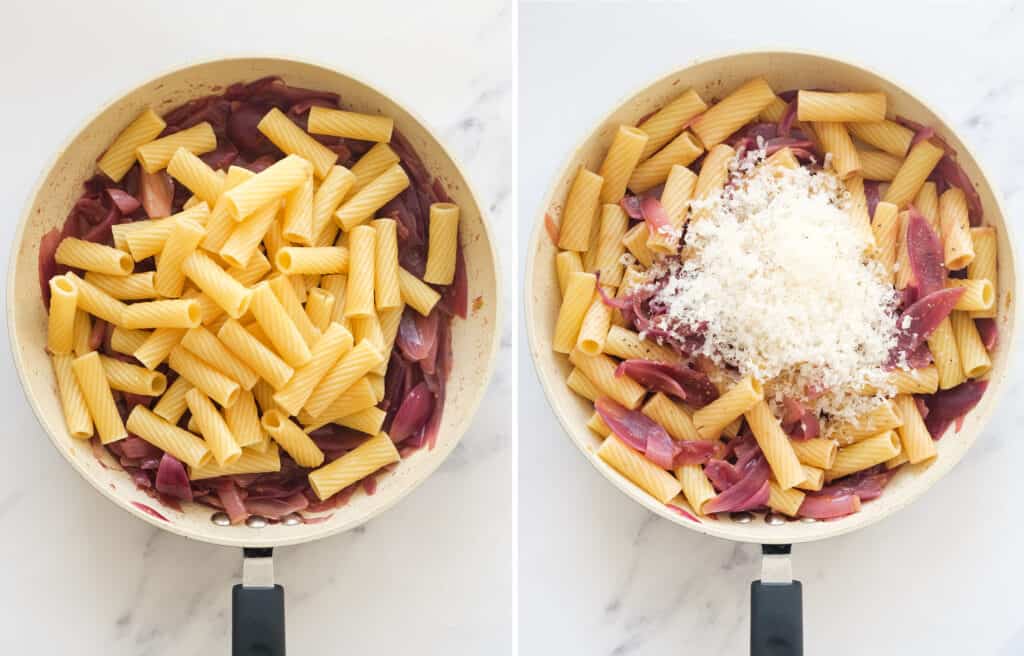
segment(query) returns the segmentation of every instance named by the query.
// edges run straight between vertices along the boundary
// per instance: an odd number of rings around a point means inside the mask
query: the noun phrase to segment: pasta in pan
[[[569,359],[567,387],[595,408],[586,425],[601,441],[595,455],[660,503],[688,507],[701,521],[731,512],[762,510],[820,521],[854,513],[879,494],[904,463],[925,467],[937,457],[934,442],[978,403],[986,388],[998,314],[998,234],[983,222],[983,207],[952,152],[932,129],[887,116],[887,95],[871,90],[844,92],[801,90],[776,94],[763,79],[753,79],[707,104],[693,88],[633,125],[608,125],[609,145],[597,174],[582,165],[564,198],[554,263],[561,303],[552,331],[552,349]],[[623,171],[631,171],[625,191],[619,192]]]
[[[234,84],[221,95],[185,104],[161,117],[148,108],[127,126],[97,163],[99,168],[65,222],[45,236],[39,250],[41,293],[49,315],[46,341],[69,433],[78,440],[92,439],[121,463],[141,489],[167,502],[192,501],[226,511],[234,524],[256,513],[275,523],[296,512],[307,518],[345,503],[359,488],[372,495],[375,481],[417,448],[434,448],[440,428],[448,374],[452,368],[451,320],[468,316],[468,283],[460,236],[459,209],[388,117],[342,110],[336,93],[287,87],[279,78]],[[170,186],[167,206],[152,203],[153,184]],[[250,503],[245,489],[254,483],[268,492]],[[239,111],[250,135],[229,127]],[[201,113],[210,101],[225,113]],[[84,208],[103,215],[81,217]]]

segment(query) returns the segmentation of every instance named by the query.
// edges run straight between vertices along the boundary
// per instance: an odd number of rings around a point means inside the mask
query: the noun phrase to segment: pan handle
[[[283,586],[274,584],[273,553],[272,548],[244,548],[242,583],[234,586],[232,593],[232,656],[285,656],[285,623]]]
[[[802,587],[800,582],[792,579],[792,567],[790,559],[791,545],[762,545],[762,580],[751,582],[751,617],[750,656],[803,656],[802,599]]]

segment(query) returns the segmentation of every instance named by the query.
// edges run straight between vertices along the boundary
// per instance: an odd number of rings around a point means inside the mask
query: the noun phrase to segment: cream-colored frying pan
[[[766,568],[781,566],[782,572],[769,575],[787,581],[789,544],[837,536],[875,523],[915,500],[954,467],[978,437],[994,409],[1005,382],[1015,334],[1014,315],[1017,295],[1014,258],[1009,229],[998,198],[971,151],[946,121],[922,101],[888,79],[856,65],[812,53],[764,51],[730,55],[702,61],[661,78],[627,98],[592,130],[563,166],[543,204],[529,248],[525,280],[525,310],[530,349],[540,379],[550,403],[569,436],[595,468],[623,492],[658,515],[691,530],[726,539],[765,545]],[[558,215],[579,165],[597,170],[619,124],[633,124],[692,86],[706,99],[719,98],[749,79],[762,75],[775,90],[810,88],[845,90],[882,90],[888,95],[890,115],[900,115],[934,127],[958,153],[958,160],[975,184],[983,202],[986,223],[996,227],[999,235],[999,318],[1000,345],[995,353],[990,385],[979,405],[968,415],[961,431],[938,442],[938,459],[928,467],[908,467],[892,480],[881,497],[864,505],[859,513],[832,522],[787,521],[776,515],[754,516],[748,514],[694,522],[652,499],[596,456],[600,441],[585,425],[592,411],[591,404],[576,395],[564,384],[572,365],[550,348],[560,300],[554,260],[556,250],[544,227],[544,213]],[[799,603],[799,584],[767,588],[784,596],[792,592]],[[756,653],[799,653],[794,651],[765,651]]]
[[[499,339],[499,285],[495,255],[486,220],[463,172],[430,130],[416,116],[383,93],[352,77],[320,65],[277,58],[241,58],[213,61],[170,72],[133,89],[98,112],[66,145],[45,171],[22,216],[13,246],[8,277],[8,324],[13,356],[30,405],[59,452],[98,492],[139,519],[176,534],[201,541],[246,548],[243,583],[235,589],[235,653],[250,653],[242,647],[264,642],[273,649],[251,653],[283,654],[283,596],[279,586],[273,586],[272,547],[309,542],[356,527],[392,506],[424,481],[447,457],[469,425],[491,376]],[[118,133],[148,105],[161,113],[188,100],[222,90],[227,84],[278,75],[291,85],[337,92],[346,108],[393,117],[396,128],[408,138],[430,172],[441,181],[461,210],[460,230],[467,269],[472,306],[468,319],[452,321],[453,365],[438,443],[433,450],[421,449],[404,460],[392,474],[380,478],[375,495],[357,494],[322,523],[283,522],[274,524],[254,521],[248,525],[226,526],[214,522],[212,509],[188,503],[182,513],[162,506],[134,486],[126,473],[101,466],[87,443],[73,440],[65,426],[51,365],[45,350],[46,316],[39,294],[37,255],[41,236],[64,220],[81,191],[81,184],[95,172],[95,161]]]

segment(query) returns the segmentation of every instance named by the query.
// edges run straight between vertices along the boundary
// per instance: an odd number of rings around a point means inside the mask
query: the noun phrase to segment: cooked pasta
[[[181,296],[185,281],[185,275],[182,266],[186,258],[194,253],[205,233],[204,227],[194,221],[186,219],[176,221],[169,235],[161,252],[153,282],[154,288],[163,297],[172,298]]]
[[[398,156],[386,143],[377,143],[358,160],[350,170],[355,179],[349,193],[355,194],[401,160]]]
[[[707,109],[707,105],[696,91],[691,88],[664,106],[636,126],[648,135],[648,139],[641,153],[640,160],[646,160],[677,136],[685,128],[689,121]]]
[[[832,156],[831,162],[833,167],[840,177],[845,178],[852,174],[861,172],[862,166],[859,155],[843,123],[825,122],[815,122],[813,126],[823,149]]]
[[[598,171],[598,175],[604,179],[599,198],[601,204],[616,203],[622,198],[634,170],[640,161],[649,137],[644,130],[624,125],[620,125]]]
[[[610,355],[623,359],[642,359],[666,362],[679,362],[680,356],[670,348],[659,344],[653,341],[641,338],[639,334],[621,326],[612,326],[606,338],[604,352]]]
[[[942,320],[927,339],[927,343],[939,373],[939,388],[943,390],[955,387],[965,380],[957,345],[950,319],[948,317]]]
[[[126,276],[102,274],[90,271],[84,276],[85,281],[114,298],[120,300],[140,300],[155,299],[158,295],[154,285],[155,272],[151,271],[130,274]]]
[[[612,308],[605,304],[599,295],[592,295],[592,300],[583,317],[580,327],[575,347],[588,356],[595,356],[602,353],[611,321]]]
[[[876,259],[884,268],[890,280],[894,280],[894,275],[896,270],[897,250],[899,244],[900,220],[897,208],[894,204],[882,201],[876,207],[872,225],[876,247]]]
[[[262,133],[279,149],[288,155],[293,155],[301,157],[310,163],[316,176],[321,179],[327,176],[331,168],[338,159],[338,154],[322,144],[308,134],[298,126],[275,106],[260,121],[257,126],[258,130]]]
[[[275,409],[265,412],[261,420],[263,427],[271,436],[280,448],[287,452],[297,464],[303,467],[319,467],[324,459],[324,454],[307,434],[298,426],[278,410]]]
[[[705,439],[698,431],[691,416],[681,404],[672,400],[663,393],[657,392],[643,407],[643,413],[660,425],[676,440],[696,440]]]
[[[202,467],[210,461],[212,454],[206,443],[195,435],[159,417],[143,405],[136,405],[132,410],[127,421],[127,427],[134,434],[163,450],[192,467]]]
[[[240,393],[240,387],[238,383],[204,362],[180,345],[176,345],[169,354],[168,361],[169,366],[188,381],[191,385],[216,401],[224,408],[234,404]]]
[[[891,402],[887,401],[879,405],[875,409],[851,422],[839,425],[835,430],[837,440],[842,447],[878,434],[886,430],[896,428],[901,425],[901,418],[899,413]]]
[[[428,316],[440,299],[440,294],[431,287],[405,269],[400,267],[399,274],[399,284],[402,300],[408,305],[424,316]],[[346,293],[346,306],[350,303]]]
[[[800,463],[788,437],[782,430],[777,419],[773,416],[765,401],[757,400],[744,414],[747,422],[768,462],[777,483],[784,490],[795,486],[803,481],[804,475]]]
[[[50,299],[47,334],[47,347],[51,354],[70,354],[74,345],[74,322],[77,305],[78,289],[77,280],[66,275],[52,277],[49,281]]]
[[[305,410],[315,417],[322,415],[335,399],[383,361],[383,353],[368,340],[363,340],[346,352],[340,358],[321,379],[304,405]]]
[[[793,517],[797,516],[806,495],[795,487],[784,489],[775,481],[771,480],[769,483],[769,496],[767,504],[772,510]]]
[[[198,251],[189,255],[183,263],[183,270],[187,277],[205,294],[232,318],[239,318],[247,312],[252,302],[253,293],[234,278],[229,275],[207,254]]]
[[[115,327],[111,333],[110,346],[113,351],[131,356],[150,336],[150,331],[140,330],[129,330],[119,327]]]
[[[430,206],[429,221],[429,246],[425,272],[423,277],[424,281],[432,284],[449,285],[454,279],[458,241],[459,207],[452,203],[435,203]]]
[[[231,463],[223,466],[211,462],[199,467],[190,467],[188,474],[190,480],[202,480],[217,477],[250,474],[279,472],[281,468],[281,462],[278,448],[274,446],[261,452],[251,448],[242,449],[242,455]]]
[[[926,140],[918,143],[911,148],[885,194],[883,200],[894,204],[901,208],[916,196],[927,178],[943,156],[945,151]]]
[[[180,147],[192,153],[198,155],[214,150],[217,145],[217,139],[212,126],[207,122],[202,122],[194,126],[143,144],[136,148],[135,154],[143,169],[148,173],[155,173],[165,168]]]
[[[310,133],[315,134],[327,135],[374,142],[390,142],[393,128],[393,119],[387,117],[314,106],[309,111],[308,129]]]
[[[753,119],[777,97],[764,79],[756,78],[745,83],[703,113],[692,122],[691,129],[704,146],[709,149],[722,142],[739,128]]]
[[[201,321],[201,314],[198,303],[191,299],[169,299],[134,303],[126,306],[123,312],[120,325],[127,329],[182,328],[193,328],[199,326]]]
[[[960,288],[964,290],[954,306],[954,310],[973,312],[983,312],[992,309],[995,303],[995,290],[991,281],[987,279],[961,279],[949,278],[946,285],[947,288]]]
[[[653,464],[614,435],[608,435],[597,451],[598,457],[633,483],[648,493],[661,503],[666,503],[677,496],[683,490],[680,482],[669,473]]]
[[[881,120],[872,122],[851,122],[846,125],[854,137],[891,155],[901,158],[906,156],[910,148],[915,132],[891,120]]]
[[[353,347],[353,336],[347,329],[336,323],[332,323],[314,345],[311,351],[312,357],[307,364],[299,368],[285,386],[274,394],[274,400],[279,407],[285,410],[291,415],[297,415],[304,406],[316,387],[343,354]]]
[[[240,267],[245,267],[258,250],[258,246],[277,219],[280,209],[280,202],[273,201],[267,205],[255,211],[240,222],[235,224],[223,245],[218,252],[219,256],[231,266]]]
[[[285,194],[306,181],[313,169],[309,161],[297,155],[291,154],[223,193],[229,213],[239,222],[257,210],[276,200],[283,198]]]
[[[595,297],[596,285],[596,277],[589,273],[578,272],[570,275],[555,326],[555,330],[552,345],[556,352],[569,354],[576,344],[584,318]]]
[[[191,191],[198,200],[206,202],[212,208],[225,188],[225,178],[220,177],[217,173],[198,157],[184,147],[179,147],[173,155],[167,166],[167,172]]]
[[[901,449],[901,443],[895,432],[891,429],[840,449],[831,468],[825,472],[826,482],[881,464],[898,455]]]
[[[684,131],[651,157],[638,165],[634,170],[628,182],[628,188],[634,193],[642,193],[666,181],[669,173],[674,165],[687,166],[699,157],[703,150],[689,131]]]
[[[71,367],[90,416],[102,443],[107,444],[123,439],[128,436],[114,400],[100,357],[95,351],[74,359],[71,363]]]
[[[998,280],[997,269],[997,239],[995,228],[988,226],[970,228],[970,234],[975,256],[968,265],[967,271],[969,280],[981,280],[988,281],[992,288],[993,303],[989,308],[981,310],[973,310],[971,316],[975,318],[991,318],[996,316],[997,309],[995,300]]]
[[[581,167],[573,182],[566,200],[559,227],[558,248],[580,252],[586,252],[590,247],[590,238],[604,180],[600,175]]]
[[[51,358],[66,425],[71,436],[76,439],[89,439],[93,434],[93,421],[80,386],[79,380],[72,368],[74,357],[69,354],[53,354]]]
[[[629,409],[635,409],[639,407],[646,393],[646,389],[627,376],[618,377],[614,374],[617,366],[614,360],[605,355],[588,356],[577,350],[573,350],[570,354],[570,362],[579,369],[581,373],[589,379],[602,395],[610,398]]]
[[[987,374],[992,368],[991,359],[975,325],[974,319],[967,312],[953,311],[949,317],[963,374],[967,378],[978,378]]]
[[[306,341],[293,320],[286,311],[268,283],[262,282],[253,288],[251,310],[254,317],[273,345],[277,353],[292,367],[300,367],[310,360],[311,355]]]
[[[830,469],[833,465],[838,452],[839,445],[837,441],[823,438],[815,438],[807,440],[791,440],[791,447],[801,463],[825,470]]]
[[[884,93],[876,92],[829,92],[802,90],[798,91],[797,109],[797,119],[801,121],[845,123],[876,123],[885,119],[886,109],[886,97]]]
[[[259,445],[269,438],[262,426],[253,393],[249,390],[243,390],[240,394],[238,400],[231,406],[223,409],[223,416],[229,430],[238,446],[243,447],[242,458],[246,457],[244,448]]]
[[[150,108],[147,108],[119,134],[97,162],[98,168],[114,182],[119,182],[136,162],[136,152],[138,148],[156,139],[166,126],[166,122]]]
[[[371,218],[375,212],[386,204],[407,188],[410,184],[409,179],[403,168],[398,164],[393,164],[376,178],[345,200],[333,215],[336,222],[342,230],[349,231],[361,223]]]
[[[217,333],[218,338],[236,357],[268,383],[273,390],[281,390],[294,373],[294,369],[290,366],[276,353],[261,342],[234,319],[229,319],[220,328]]]
[[[209,366],[236,382],[245,390],[250,390],[258,381],[260,376],[226,346],[209,330],[203,327],[195,327],[186,332],[181,341],[181,345]]]
[[[223,417],[211,400],[198,389],[194,388],[186,392],[186,400],[193,419],[198,425],[205,442],[218,465],[223,466],[228,465],[238,460],[241,456],[242,452]]]
[[[327,465],[308,474],[309,481],[318,498],[325,499],[383,467],[399,461],[400,456],[388,434],[381,432]]]
[[[723,429],[737,418],[754,409],[764,397],[764,391],[761,383],[751,376],[747,376],[738,382],[716,400],[695,412],[693,416],[693,423],[698,433],[705,439],[716,439]],[[763,419],[763,410],[757,409],[758,419]],[[767,440],[774,436],[774,432],[765,427],[764,433],[772,433]],[[748,422],[753,423],[748,416]]]
[[[173,348],[179,344],[187,329],[179,328],[158,328],[150,333],[146,340],[138,348],[134,353],[135,358],[141,362],[148,369],[154,369],[166,360]]]
[[[403,304],[399,280],[398,240],[397,235],[397,222],[392,219],[376,219],[370,223],[375,232],[374,279],[374,291],[375,307],[378,312],[395,309]]]
[[[939,199],[939,212],[946,267],[950,270],[958,270],[967,267],[975,257],[965,196],[963,191],[956,187],[952,187],[943,192]]]
[[[177,424],[188,408],[186,394],[194,387],[183,377],[179,376],[166,390],[152,409],[156,415],[173,424]]]
[[[343,247],[293,247],[289,246],[278,249],[275,259],[276,269],[286,275],[347,273],[349,269],[350,257],[349,250]]]
[[[115,248],[96,243],[85,241],[69,236],[61,241],[55,253],[56,262],[67,267],[111,275],[118,275],[125,276],[131,273],[134,265],[129,254]]]
[[[861,165],[861,175],[865,180],[884,181],[890,181],[894,179],[902,163],[901,159],[881,151],[859,150],[857,156]]]
[[[314,184],[312,175],[303,182],[286,194],[282,219],[282,236],[290,242],[307,246],[312,245],[317,235],[314,233],[313,220]]]
[[[640,222],[629,229],[622,238],[622,243],[632,256],[645,267],[649,267],[654,261],[655,254],[648,245],[651,237],[651,232],[645,222]]]
[[[162,373],[153,371],[113,358],[105,356],[100,356],[101,363],[106,377],[111,389],[147,396],[158,396],[164,393],[167,387],[166,376]]]

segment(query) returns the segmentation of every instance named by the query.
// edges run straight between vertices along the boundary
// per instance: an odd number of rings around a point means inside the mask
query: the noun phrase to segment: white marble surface
[[[514,156],[514,5],[493,0],[427,7],[428,3],[251,2],[105,2],[8,3],[0,26],[0,61],[4,61],[0,124],[6,126],[0,169],[2,268],[6,271],[8,244],[28,192],[56,148],[104,101],[164,70],[201,59],[230,54],[285,54],[323,61],[377,84],[423,116],[460,158],[491,216],[509,281],[514,280]],[[508,399],[515,393],[514,315],[508,313],[496,377],[473,426],[450,460],[418,491],[389,512],[356,531],[312,544],[277,551],[277,576],[286,588],[290,653],[439,654],[512,654],[514,637],[514,423]],[[150,527],[112,506],[80,479],[52,447],[24,401],[5,337],[0,343],[0,407],[8,453],[18,456],[0,461],[0,654],[68,653],[118,655],[227,654],[230,588],[240,575],[240,551],[190,542]],[[506,306],[515,298],[513,284],[505,282]]]
[[[946,115],[970,142],[1006,198],[1006,208],[1020,235],[1024,198],[1021,118],[1024,108],[1024,79],[1018,65],[1024,55],[1024,14],[1010,2],[871,2],[814,4],[778,0],[768,3],[714,3],[567,5],[520,5],[520,241],[525,243],[550,179],[587,128],[627,93],[694,57],[750,47],[790,47],[812,49],[860,60],[904,82]],[[520,645],[523,654],[744,654],[747,648],[748,583],[759,575],[759,548],[710,539],[655,518],[612,487],[588,464],[563,434],[543,397],[524,346],[520,347]],[[963,462],[918,503],[878,525],[849,536],[794,548],[795,575],[803,580],[807,653],[840,656],[867,654],[1024,654],[1024,618],[1018,596],[1023,582],[1024,529],[1018,512],[1024,456],[1018,436],[1024,413],[1017,399],[1024,390],[1024,376],[1016,375],[987,431]]]

